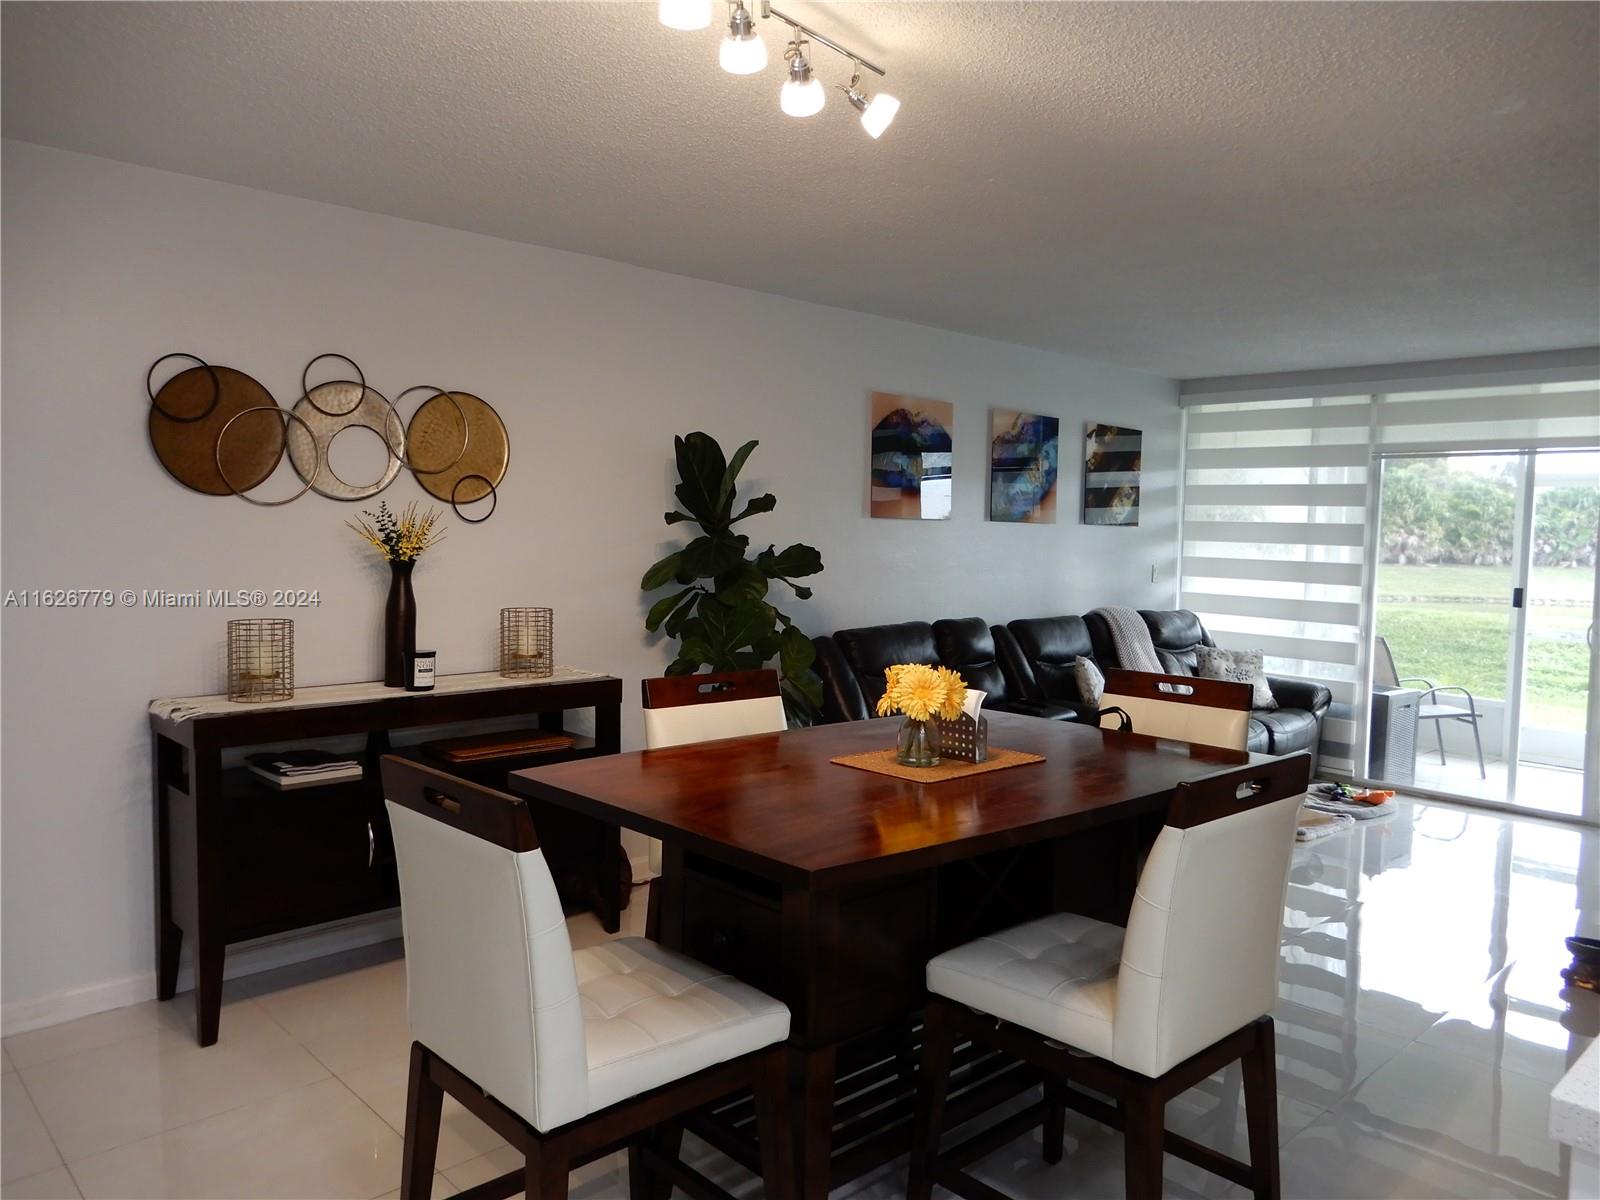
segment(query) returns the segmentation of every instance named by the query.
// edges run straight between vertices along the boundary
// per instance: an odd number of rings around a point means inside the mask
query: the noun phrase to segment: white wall
[[[498,609],[507,604],[553,605],[559,661],[614,672],[626,681],[625,743],[640,741],[635,680],[664,666],[668,650],[643,634],[639,574],[675,541],[660,516],[670,505],[672,434],[705,428],[729,447],[759,437],[744,484],[778,494],[777,511],[746,526],[756,540],[815,543],[826,561],[812,601],[788,609],[813,634],[852,624],[977,613],[994,620],[1083,610],[1103,602],[1170,606],[1174,593],[1179,412],[1172,380],[585,257],[7,141],[4,148],[3,587],[319,588],[322,607],[296,613],[296,679],[306,684],[376,677],[384,577],[344,523],[353,508],[313,495],[275,511],[186,491],[163,472],[147,444],[143,374],[157,355],[183,349],[254,374],[287,406],[310,356],[331,349],[353,356],[387,396],[423,381],[473,391],[497,406],[510,430],[511,462],[494,518],[478,528],[457,523],[418,569],[419,635],[447,672],[489,669]],[[8,610],[3,613],[3,994],[7,1024],[153,994],[147,700],[216,690],[226,611]],[[955,517],[944,524],[873,520],[865,516],[866,396],[873,388],[947,399],[956,407]],[[990,405],[1060,414],[1065,444],[1059,523],[1046,527],[986,523],[985,436]],[[1086,417],[1145,429],[1142,529],[1079,526],[1076,437]],[[427,497],[404,474],[385,495],[391,503]]]

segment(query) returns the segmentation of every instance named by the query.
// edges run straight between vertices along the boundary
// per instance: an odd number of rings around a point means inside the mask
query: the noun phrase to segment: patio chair
[[[1393,655],[1385,637],[1376,636],[1377,655],[1374,667],[1374,683],[1379,686],[1396,687],[1419,682],[1425,685],[1418,709],[1418,722],[1434,721],[1441,765],[1447,763],[1442,734],[1442,721],[1457,721],[1471,724],[1481,778],[1487,779],[1479,723],[1482,716],[1470,691],[1464,687],[1453,685],[1437,685],[1423,677],[1398,677]],[[1464,711],[1457,706],[1432,702],[1440,692],[1458,692],[1466,697],[1468,708]]]

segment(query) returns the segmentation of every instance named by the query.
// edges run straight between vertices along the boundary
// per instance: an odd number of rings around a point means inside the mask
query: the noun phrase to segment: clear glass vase
[[[941,748],[939,727],[934,720],[919,721],[907,717],[901,726],[897,740],[896,759],[899,764],[914,767],[931,767],[939,765]]]

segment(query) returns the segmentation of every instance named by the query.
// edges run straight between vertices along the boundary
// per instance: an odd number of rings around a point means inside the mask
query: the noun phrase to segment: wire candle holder
[[[500,675],[509,678],[541,678],[553,675],[553,611],[548,607],[507,607],[500,611]]]
[[[292,698],[294,694],[293,621],[285,619],[240,619],[227,622],[227,694],[229,700],[241,702],[265,702]]]

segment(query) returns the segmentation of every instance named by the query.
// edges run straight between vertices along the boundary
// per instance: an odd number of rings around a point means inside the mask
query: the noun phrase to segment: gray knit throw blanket
[[[1165,673],[1156,654],[1148,628],[1138,611],[1124,606],[1108,606],[1092,610],[1104,618],[1109,628],[1118,663],[1124,669],[1138,672]]]

